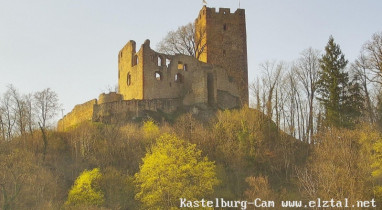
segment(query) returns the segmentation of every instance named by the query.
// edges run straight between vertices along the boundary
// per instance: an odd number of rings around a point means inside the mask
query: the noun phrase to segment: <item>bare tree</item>
[[[16,117],[14,111],[13,112],[14,109],[12,101],[12,95],[10,90],[8,89],[3,95],[3,97],[1,103],[1,108],[3,116],[2,117],[3,124],[4,128],[3,128],[5,135],[5,139],[10,141],[13,136],[14,132],[14,128],[16,121]]]
[[[47,123],[55,117],[60,107],[57,94],[49,88],[48,88],[34,94],[34,106],[39,125],[45,129],[47,127]]]
[[[157,47],[158,51],[164,53],[173,55],[174,54],[181,54],[193,56],[198,59],[204,50],[206,44],[202,41],[205,39],[205,32],[202,28],[197,32],[194,23],[188,23],[187,25],[181,26],[175,31],[170,31],[163,40],[159,43]]]
[[[382,84],[382,32],[378,33],[375,33],[372,37],[372,39],[364,44],[362,51],[362,53],[366,62],[365,63],[367,67],[371,72],[373,75],[373,77],[369,78],[370,81],[375,82]]]
[[[47,140],[46,132],[47,124],[49,120],[53,119],[58,112],[60,106],[58,102],[58,97],[56,93],[49,88],[47,88],[40,92],[36,92],[34,95],[34,106],[38,122],[39,127],[42,133],[44,145],[43,152],[43,158],[45,159],[46,152],[48,143]]]
[[[369,82],[370,74],[368,70],[368,61],[365,55],[361,54],[355,61],[351,66],[351,72],[349,73],[353,74],[353,77],[357,79],[361,85],[364,97],[365,97],[365,103],[367,120],[372,123],[375,122],[375,116],[371,99],[369,86],[370,84]]]
[[[295,75],[290,72],[288,72],[288,73],[284,79],[284,89],[287,95],[287,96],[286,100],[288,101],[286,104],[285,108],[287,113],[284,114],[284,120],[285,118],[287,128],[284,128],[284,130],[294,137],[296,137],[296,132],[299,128],[300,127],[296,127],[296,118],[298,123],[299,121],[299,116],[298,107],[299,103],[297,95],[298,90]],[[298,134],[301,132],[297,132]]]
[[[266,96],[267,98],[265,103],[267,115],[271,118],[273,117],[273,108],[274,110],[273,103],[275,90],[280,80],[283,67],[284,64],[281,62],[277,64],[275,63],[277,62],[272,62],[266,61],[266,62],[259,65],[261,69],[264,73],[263,81],[263,85],[267,85],[265,86],[267,92]]]
[[[13,105],[13,110],[15,117],[16,126],[18,131],[18,134],[22,136],[24,135],[26,131],[27,121],[27,105],[24,100],[24,99],[13,85],[9,85],[8,88],[11,98]]]
[[[251,92],[251,94],[255,101],[253,105],[253,107],[256,107],[256,109],[262,112],[264,111],[263,108],[261,97],[261,92],[262,88],[261,87],[261,83],[258,77],[257,77],[254,82],[249,85],[249,88]]]
[[[309,140],[313,134],[314,128],[313,122],[314,114],[314,106],[315,96],[317,89],[317,83],[319,79],[319,74],[318,74],[320,67],[319,60],[320,54],[319,50],[311,49],[313,48],[308,48],[301,53],[301,57],[295,62],[295,67],[292,72],[296,75],[299,82],[302,86],[305,93],[308,99],[308,108],[307,125],[306,136]]]
[[[28,130],[31,136],[32,134],[33,136],[33,131],[35,127],[35,122],[33,110],[33,94],[26,94],[28,95],[24,95],[25,108],[26,112],[26,125]]]
[[[6,133],[5,126],[4,111],[2,104],[0,104],[0,128],[1,136],[1,140],[5,140],[6,138]],[[1,97],[0,99],[0,103],[2,101]]]

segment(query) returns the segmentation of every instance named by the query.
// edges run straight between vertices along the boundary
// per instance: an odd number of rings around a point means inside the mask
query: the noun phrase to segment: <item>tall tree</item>
[[[9,93],[10,93],[13,105],[13,111],[15,115],[16,127],[17,127],[18,133],[19,135],[23,136],[26,130],[27,122],[28,118],[27,117],[27,105],[25,101],[24,102],[24,97],[20,95],[16,88],[13,85],[9,85],[8,88]]]
[[[313,122],[314,112],[314,104],[317,88],[317,84],[319,79],[319,75],[318,73],[320,69],[319,56],[320,52],[312,48],[308,48],[301,53],[301,57],[297,60],[296,64],[295,73],[299,81],[302,85],[305,93],[308,99],[308,114],[306,135],[308,139],[308,141],[313,134],[314,128]]]
[[[325,49],[325,53],[320,60],[320,65],[321,69],[319,72],[318,90],[319,96],[318,98],[324,107],[325,109],[325,122],[327,126],[346,127],[350,127],[352,116],[351,110],[356,111],[357,106],[354,105],[353,101],[359,98],[355,95],[356,91],[354,83],[349,83],[349,78],[348,73],[344,70],[348,62],[341,50],[339,45],[334,42],[334,39],[331,35]]]
[[[372,123],[375,122],[375,116],[373,104],[371,99],[369,78],[368,63],[367,58],[362,53],[351,66],[351,71],[355,78],[357,78],[361,87],[361,89],[365,99],[364,105],[366,109],[364,110],[365,114],[366,120]]]
[[[43,153],[43,158],[45,159],[47,148],[48,140],[47,142],[46,130],[48,121],[54,118],[58,111],[60,106],[58,102],[58,97],[56,93],[49,88],[47,88],[40,92],[36,92],[34,95],[34,106],[37,118],[38,118],[38,124],[42,133],[43,140],[44,144]]]

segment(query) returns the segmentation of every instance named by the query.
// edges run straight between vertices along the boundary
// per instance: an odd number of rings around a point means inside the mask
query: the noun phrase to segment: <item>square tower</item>
[[[246,30],[245,11],[244,9],[237,9],[234,13],[230,13],[230,9],[221,7],[217,13],[214,8],[209,8],[205,6],[200,10],[198,18],[195,21],[195,39],[200,52],[197,56],[200,61],[220,66],[228,72],[229,80],[234,82],[238,88],[240,96],[241,105],[248,105],[248,75],[247,52]]]

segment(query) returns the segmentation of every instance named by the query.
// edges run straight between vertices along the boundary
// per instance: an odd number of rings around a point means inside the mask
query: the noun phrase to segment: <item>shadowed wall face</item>
[[[247,51],[246,34],[245,9],[237,9],[234,13],[230,13],[230,9],[224,8],[220,8],[219,11],[215,11],[215,8],[209,8],[204,6],[199,13],[198,17],[195,21],[195,39],[197,40],[201,39],[200,43],[205,48],[199,58],[200,61],[220,66],[227,71],[229,79],[237,85],[240,93],[240,100],[242,105],[248,104],[248,74]]]

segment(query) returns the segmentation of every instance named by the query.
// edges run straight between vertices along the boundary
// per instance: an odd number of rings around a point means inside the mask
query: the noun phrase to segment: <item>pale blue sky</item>
[[[55,0],[0,0],[0,93],[4,92],[7,84],[12,84],[22,93],[34,92],[49,87],[58,93],[61,102],[64,106],[64,113],[69,112],[75,105],[97,97],[102,92],[106,91],[108,86],[117,85],[117,56],[120,49],[130,40],[135,40],[139,47],[145,39],[150,39],[152,48],[165,36],[167,32],[194,20],[202,6],[202,0],[172,0],[160,1],[138,0]],[[323,50],[330,35],[333,35],[348,60],[352,62],[358,55],[363,43],[371,38],[373,33],[382,31],[382,0],[304,0],[241,0],[241,8],[246,9],[249,75],[251,81],[259,74],[258,65],[266,60],[282,60],[288,62],[298,58],[300,52],[309,47]],[[209,7],[228,7],[233,11],[238,8],[238,0],[207,0]]]

